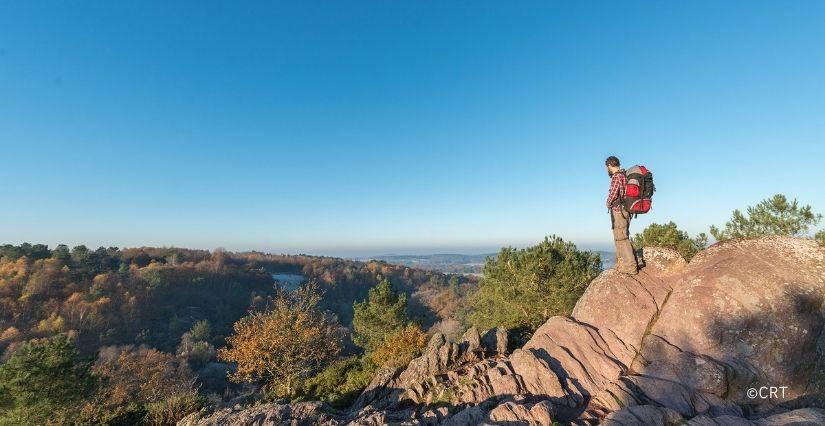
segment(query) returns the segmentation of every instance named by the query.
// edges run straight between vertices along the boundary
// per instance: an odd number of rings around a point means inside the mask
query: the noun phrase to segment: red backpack
[[[626,170],[627,184],[625,190],[625,197],[623,201],[625,209],[632,214],[644,214],[650,211],[652,204],[652,197],[655,191],[655,186],[653,182],[653,174],[645,167],[640,165],[636,165]]]

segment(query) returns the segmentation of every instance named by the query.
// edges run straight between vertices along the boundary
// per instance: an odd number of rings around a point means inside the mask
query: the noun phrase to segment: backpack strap
[[[617,202],[623,206],[624,206],[625,197],[626,193],[627,181],[626,171],[625,169],[621,169],[616,172],[616,173],[620,174],[625,175],[625,188],[619,192],[619,196],[616,201]]]

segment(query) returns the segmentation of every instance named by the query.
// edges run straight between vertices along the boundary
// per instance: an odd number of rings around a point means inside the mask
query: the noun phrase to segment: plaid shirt
[[[621,201],[625,196],[627,180],[625,170],[622,169],[612,175],[609,194],[606,201],[607,208],[617,211],[621,211],[622,208]]]

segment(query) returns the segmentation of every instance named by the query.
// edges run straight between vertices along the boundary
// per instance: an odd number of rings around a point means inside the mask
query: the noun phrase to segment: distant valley
[[[353,260],[366,262],[372,260],[385,262],[391,264],[446,273],[470,275],[480,275],[487,257],[491,257],[495,258],[496,253],[491,253],[487,254],[477,254],[473,255],[465,254],[440,254],[418,255],[408,255],[392,254],[376,256],[354,258]],[[601,257],[604,269],[608,269],[614,267],[615,263],[615,252],[603,251],[596,251]]]

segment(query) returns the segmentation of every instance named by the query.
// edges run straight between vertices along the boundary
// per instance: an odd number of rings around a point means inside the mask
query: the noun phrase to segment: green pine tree
[[[758,204],[747,208],[747,217],[739,210],[734,211],[731,220],[726,223],[723,230],[711,225],[710,232],[718,241],[722,241],[735,238],[746,238],[764,235],[775,235],[798,236],[806,234],[812,226],[816,225],[822,218],[822,214],[815,214],[810,205],[800,206],[796,199],[789,202],[785,195],[777,194],[772,197],[762,201]]]
[[[405,311],[407,300],[406,294],[400,294],[392,289],[390,282],[385,279],[369,290],[368,299],[354,304],[353,333],[353,342],[357,345],[369,352],[381,345],[384,341],[386,336],[402,328],[409,323],[409,319]]]
[[[208,320],[202,320],[195,323],[192,327],[190,331],[191,337],[193,341],[197,342],[199,341],[208,342],[211,336],[211,328],[210,324]]]
[[[671,221],[665,225],[654,223],[650,225],[640,233],[636,234],[633,239],[634,246],[638,249],[648,246],[654,246],[667,247],[675,249],[688,261],[698,252],[706,248],[708,239],[706,234],[700,233],[696,238],[691,238],[686,232],[679,230],[676,224]]]
[[[575,245],[554,236],[546,238],[538,245],[524,249],[503,248],[496,258],[488,258],[483,269],[483,278],[476,291],[469,299],[470,311],[467,322],[481,329],[502,326],[522,334],[530,334],[551,316],[570,314],[576,302],[591,281],[601,270],[601,260],[598,254],[578,250]]]
[[[21,346],[0,369],[0,420],[0,424],[43,424],[48,422],[61,423],[71,423],[71,418],[76,415],[84,400],[92,395],[96,387],[96,379],[90,372],[91,362],[81,357],[73,342],[63,335],[59,335],[46,340],[30,341]]]

